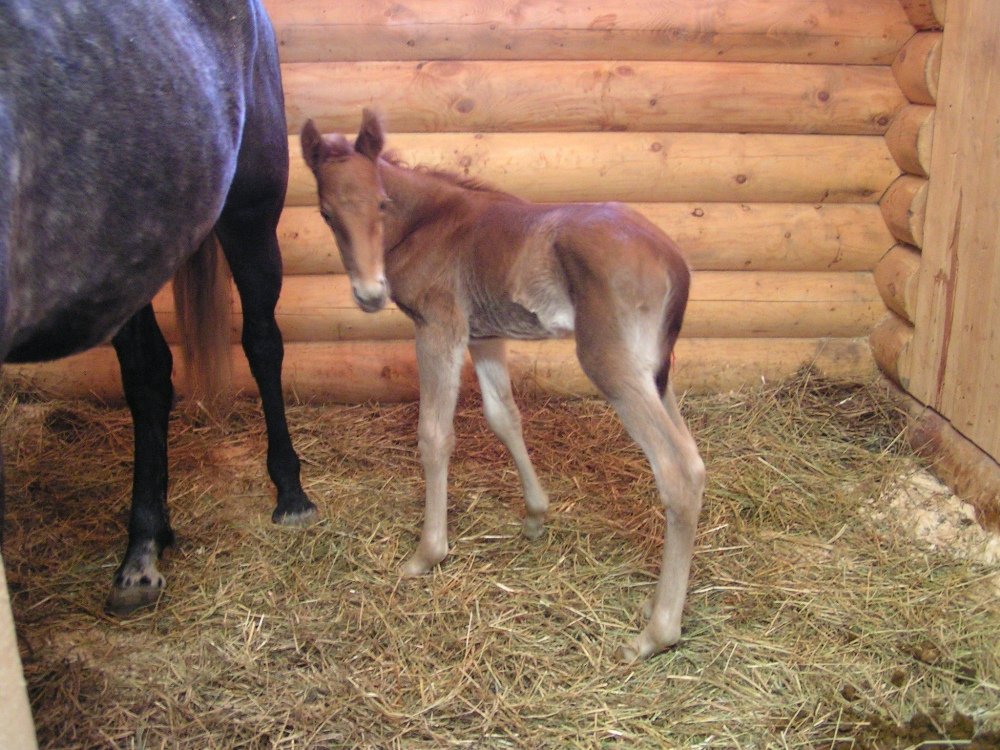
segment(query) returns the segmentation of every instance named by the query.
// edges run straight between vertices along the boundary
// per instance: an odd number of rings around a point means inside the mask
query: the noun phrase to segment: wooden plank
[[[878,261],[893,245],[895,240],[887,229],[878,206],[872,204],[702,203],[633,203],[632,207],[642,213],[676,241],[694,270],[745,271],[871,271]],[[279,224],[279,239],[286,274],[342,273],[344,269],[330,230],[320,216],[316,207],[286,207]]]
[[[867,335],[884,313],[885,308],[870,272],[844,273],[736,272],[701,272],[694,276],[682,335],[689,337],[761,337],[784,338],[855,337]],[[413,327],[404,314],[392,305],[375,315],[360,311],[353,299],[348,278],[344,275],[286,276],[275,315],[286,341],[388,340],[413,337]],[[179,340],[172,294],[168,286],[152,302],[167,339],[174,344]],[[239,342],[242,320],[238,299],[234,294],[231,341]]]
[[[812,366],[829,377],[853,381],[868,381],[876,372],[866,339],[683,339],[678,342],[674,381],[679,391],[718,392],[788,377],[804,366]],[[419,392],[413,341],[362,342],[289,343],[285,348],[283,387],[289,395],[300,400],[317,402],[416,401]],[[4,366],[4,373],[25,387],[38,389],[52,397],[87,398],[117,403],[122,401],[119,371],[113,350],[107,345],[61,360],[40,364]],[[595,394],[595,390],[579,368],[572,339],[541,342],[512,342],[509,348],[512,378],[518,391],[564,397]],[[249,395],[257,392],[241,350],[234,345],[231,352],[235,387]],[[462,380],[464,389],[475,388],[472,366],[467,358]],[[175,383],[183,384],[179,352],[175,350]]]
[[[986,528],[1000,533],[1000,464],[961,434],[938,413],[901,391],[890,386],[890,391],[901,403],[908,417],[906,437],[912,448],[930,464],[933,472],[966,502],[974,507],[977,521]]]
[[[264,0],[275,27],[283,61],[484,59],[513,60],[551,59],[678,60],[860,64],[889,64],[914,30],[897,0],[783,0],[779,3],[768,0],[605,0],[598,4],[569,0],[529,3],[512,0],[409,0],[405,4],[388,0],[354,0],[348,3],[325,0]]]
[[[35,729],[21,663],[2,557],[0,557],[0,687],[2,698],[0,702],[0,747],[15,750],[35,750],[37,746]]]
[[[882,137],[676,133],[539,133],[529,136],[513,133],[390,133],[387,147],[395,149],[411,164],[425,165],[485,180],[508,192],[536,201],[592,201],[615,200],[630,202],[714,201],[726,202],[876,202],[900,173]],[[315,180],[302,159],[298,136],[289,137],[292,156],[287,205],[307,206],[316,204]]]
[[[949,4],[943,49],[940,94],[936,117],[923,256],[919,287],[913,362],[919,365],[913,376],[912,394],[951,421],[956,428],[996,459],[1000,456],[1000,238],[1000,76],[996,75],[997,54],[1000,49],[1000,4],[990,0],[968,0]]]
[[[801,133],[867,135],[884,133],[894,115],[907,102],[887,66],[748,64],[744,63],[561,61],[470,61],[315,63],[287,63],[282,66],[286,107],[293,133],[309,117],[324,131],[350,131],[357,126],[362,106],[381,109],[390,130],[404,132],[526,132],[615,130],[648,131]]]

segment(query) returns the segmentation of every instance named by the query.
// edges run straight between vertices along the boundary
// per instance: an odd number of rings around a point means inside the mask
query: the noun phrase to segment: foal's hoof
[[[616,654],[618,660],[627,663],[632,663],[649,658],[675,645],[680,639],[679,633],[675,636],[671,635],[661,638],[652,636],[648,627],[628,643],[618,647]]]
[[[524,537],[531,541],[535,541],[541,538],[545,533],[544,519],[535,517],[527,516],[524,521],[522,528],[522,532]]]
[[[447,548],[442,552],[438,551],[428,554],[419,550],[410,557],[400,568],[400,576],[407,578],[416,578],[427,574],[447,556]]]
[[[105,604],[105,613],[124,618],[139,609],[155,605],[164,591],[165,582],[162,576],[157,576],[156,580],[144,579],[128,585],[114,584]]]
[[[319,514],[317,507],[309,499],[304,499],[290,507],[286,505],[280,505],[272,512],[272,522],[279,525],[304,527],[312,524],[318,520]]]

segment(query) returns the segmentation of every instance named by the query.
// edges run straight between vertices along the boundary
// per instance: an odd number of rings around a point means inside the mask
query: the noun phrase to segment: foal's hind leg
[[[281,262],[275,229],[280,206],[273,197],[258,204],[233,208],[227,204],[216,229],[240,296],[243,314],[242,344],[260,393],[268,440],[267,464],[269,475],[277,489],[277,503],[272,515],[273,522],[289,525],[309,523],[317,516],[316,506],[305,495],[300,482],[300,461],[292,445],[287,425],[281,382],[281,371],[284,351],[281,334],[276,323],[274,312],[281,286]]]
[[[680,420],[679,412],[673,413],[657,394],[652,372],[628,351],[596,353],[578,344],[578,352],[585,371],[615,408],[629,433],[642,448],[651,465],[660,499],[666,510],[666,525],[660,574],[649,610],[649,620],[642,632],[621,650],[622,656],[627,660],[646,658],[676,643],[680,639],[682,615],[705,479],[705,469],[691,435]]]
[[[502,339],[482,339],[470,341],[469,347],[482,393],[485,417],[492,430],[509,451],[515,463],[521,480],[527,510],[523,530],[528,539],[538,539],[544,532],[544,521],[548,506],[548,497],[538,480],[524,443],[519,412],[513,398],[506,357],[505,344]]]
[[[140,607],[155,603],[164,588],[164,580],[155,563],[161,552],[174,541],[166,502],[167,480],[167,426],[173,395],[171,380],[172,356],[154,317],[151,306],[147,305],[132,317],[112,340],[120,365],[125,397],[132,415],[134,428],[134,465],[132,498],[128,530],[128,546],[123,560],[114,577],[113,586],[106,603],[106,609],[113,614],[124,615]]]

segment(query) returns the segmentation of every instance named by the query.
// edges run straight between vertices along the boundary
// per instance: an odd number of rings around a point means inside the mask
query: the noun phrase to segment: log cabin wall
[[[1000,293],[1000,80],[996,75],[1000,49],[1000,6],[993,0],[940,0],[933,3],[903,0],[920,32],[904,48],[894,66],[910,104],[898,114],[886,136],[899,164],[908,174],[893,184],[882,203],[889,224],[900,243],[876,266],[875,279],[890,311],[875,329],[871,340],[876,360],[885,373],[911,395],[911,443],[935,463],[938,472],[979,511],[979,520],[1000,530]]]
[[[371,316],[356,310],[331,236],[317,214],[313,180],[300,159],[296,133],[308,116],[327,131],[355,132],[363,105],[383,111],[392,147],[412,164],[422,163],[467,174],[537,201],[623,201],[633,205],[675,238],[696,271],[691,300],[677,354],[676,380],[681,389],[720,390],[784,376],[809,363],[834,376],[867,380],[875,370],[868,336],[887,310],[872,270],[892,276],[887,254],[911,262],[886,224],[890,206],[911,206],[914,187],[892,144],[927,126],[901,83],[900,56],[916,59],[922,2],[894,0],[623,0],[408,0],[265,0],[281,46],[291,149],[291,181],[280,233],[286,276],[278,317],[286,340],[286,386],[301,398],[342,401],[417,397],[411,325],[397,309]],[[513,343],[510,354],[516,382],[524,389],[570,394],[593,392],[576,364],[572,342]],[[118,395],[117,371],[109,351],[84,354],[68,365],[44,371],[43,385]],[[160,294],[155,305],[169,339],[176,340],[170,295]],[[253,389],[242,355],[233,355],[237,383]],[[887,138],[891,125],[906,136]]]

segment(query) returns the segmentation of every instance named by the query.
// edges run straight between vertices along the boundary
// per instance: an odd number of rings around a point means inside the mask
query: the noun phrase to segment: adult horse
[[[258,385],[267,427],[269,475],[277,487],[276,522],[299,523],[316,514],[299,481],[299,463],[288,434],[280,385],[283,344],[273,315],[282,279],[276,228],[287,185],[288,156],[282,92],[273,30],[259,0],[50,0],[0,0],[0,361],[39,361],[65,356],[111,339],[120,363],[124,390],[135,427],[135,467],[127,551],[114,579],[107,608],[120,614],[157,600],[164,582],[155,562],[173,539],[166,503],[166,432],[172,399],[171,354],[153,315],[150,299],[176,272],[220,243],[240,295],[244,319],[242,343]],[[198,294],[210,278],[195,272],[186,286]]]

